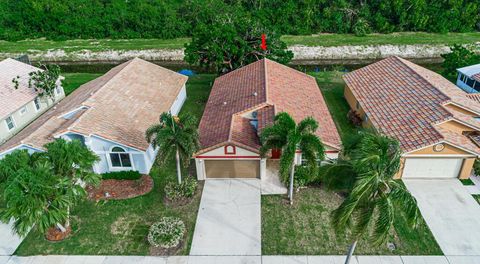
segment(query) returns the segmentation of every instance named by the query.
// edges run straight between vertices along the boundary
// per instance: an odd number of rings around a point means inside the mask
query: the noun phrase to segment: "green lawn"
[[[376,45],[389,44],[398,45],[421,44],[444,44],[448,45],[457,44],[471,44],[480,41],[480,32],[462,33],[448,33],[444,34],[419,32],[398,32],[400,33],[382,34],[370,34],[366,36],[359,37],[351,34],[324,34],[301,36],[286,35],[281,38],[289,45],[323,46],[358,45]]]
[[[417,32],[401,32],[403,33],[381,34],[371,34],[366,36],[360,37],[350,34],[330,34],[302,35],[298,36],[288,35],[283,36],[282,39],[289,45],[324,46],[359,45],[401,44],[446,44],[450,45],[456,43],[463,44],[476,42],[480,41],[480,33],[476,32],[470,33],[450,33],[444,34]],[[83,50],[99,51],[110,50],[134,50],[157,49],[179,49],[184,47],[184,44],[189,42],[191,38],[178,38],[176,39],[99,39],[101,40],[89,39],[70,40],[62,41],[54,41],[42,39],[25,40],[14,42],[0,41],[0,52],[5,53],[32,53],[56,49],[61,49],[67,52]]]
[[[62,73],[61,75],[65,77],[65,79],[63,82],[63,87],[66,95],[68,95],[76,89],[81,85],[102,75],[103,74],[97,73]]]
[[[174,216],[179,217],[185,222],[187,229],[186,240],[178,254],[183,255],[188,255],[190,247],[200,199],[201,192],[198,192],[191,204],[176,208],[168,207],[163,204],[164,194],[163,189],[167,181],[176,180],[173,160],[168,166],[162,167],[155,165],[151,172],[155,182],[154,189],[148,194],[144,196],[126,200],[95,203],[88,201],[79,204],[72,212],[73,235],[64,241],[54,243],[46,241],[43,235],[33,229],[15,252],[19,255],[54,254],[107,255],[149,255],[149,248],[146,238],[149,226],[163,216]],[[182,110],[190,112],[197,116],[201,116],[206,99],[210,91],[210,84],[213,80],[214,75],[202,75],[191,77],[187,84],[187,90],[188,98]]]
[[[309,187],[296,193],[294,205],[290,207],[283,196],[262,196],[262,254],[271,255],[281,254],[292,255],[332,255],[345,254],[352,240],[348,235],[335,234],[330,221],[330,213],[340,205],[344,198],[338,193],[317,187]],[[378,255],[441,255],[442,252],[422,218],[421,226],[416,230],[409,228],[403,215],[398,215],[394,223],[395,231],[391,232],[387,242],[393,242],[397,248],[393,251],[389,251],[386,244],[375,246],[365,240],[359,242],[355,254]],[[356,128],[348,121],[346,117],[349,107],[343,96],[344,85],[341,79],[342,73],[338,72],[309,73],[315,77],[332,115],[340,134],[343,139],[356,132]]]
[[[339,206],[343,199],[338,193],[319,188],[312,187],[298,191],[294,197],[294,205],[290,206],[283,196],[262,196],[262,254],[271,255],[281,254],[286,255],[337,255],[346,253],[353,240],[347,235],[335,234],[330,221],[330,213]],[[396,231],[391,233],[386,242],[393,242],[397,250],[391,251],[387,248],[386,243],[380,246],[376,246],[365,240],[359,241],[355,254],[376,255],[439,255],[443,254],[424,221],[417,230],[410,229],[401,215],[398,215],[394,224]]]

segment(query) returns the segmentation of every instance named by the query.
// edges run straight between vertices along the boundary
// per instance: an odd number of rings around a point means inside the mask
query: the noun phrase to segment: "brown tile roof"
[[[314,118],[320,123],[317,133],[324,143],[333,148],[340,148],[340,137],[316,82],[315,78],[265,58],[222,76],[216,79],[214,84],[199,127],[202,152],[226,143],[231,142],[252,147],[254,151],[258,151],[258,137],[250,124],[238,118],[249,111],[257,111],[258,126],[260,130],[273,122],[273,116],[279,112],[288,112],[297,122],[309,116]]]
[[[478,82],[480,82],[480,72],[478,73],[477,73],[471,76],[471,78],[477,81]]]
[[[74,132],[86,135],[96,135],[132,147],[145,151],[149,147],[144,137],[145,130],[151,125],[157,122],[160,113],[169,110],[175,99],[183,86],[187,82],[187,77],[140,59],[134,59],[113,68],[104,75],[81,86],[68,96],[45,113],[0,147],[0,152],[22,144],[26,144],[38,148],[42,148],[44,144],[52,140],[54,136],[64,132]],[[80,107],[87,107],[71,119],[65,119],[60,116]]]
[[[465,95],[468,96],[466,97],[478,103],[480,103],[480,93],[471,93],[473,94],[469,94]]]
[[[33,89],[28,87],[29,73],[40,70],[39,68],[21,62],[13,59],[8,58],[0,62],[0,120],[5,118],[36,98],[37,94]],[[12,79],[20,76],[18,89],[15,89]]]
[[[467,122],[471,121],[464,115],[444,106],[451,103],[480,114],[480,105],[467,98],[466,93],[461,90],[440,75],[401,58],[393,56],[346,74],[343,78],[377,130],[397,138],[400,142],[404,151],[409,152],[444,140],[464,147],[473,151],[470,145],[471,141],[465,136],[448,132],[438,126],[441,122],[454,119]],[[477,148],[474,153],[480,153]]]

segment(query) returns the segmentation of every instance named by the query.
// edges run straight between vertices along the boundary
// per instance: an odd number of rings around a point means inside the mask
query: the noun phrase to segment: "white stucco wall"
[[[187,98],[186,90],[186,86],[184,85],[180,91],[171,108],[170,109],[170,113],[173,115],[178,115],[184,103]]]
[[[55,95],[55,100],[53,101],[49,100],[48,104],[46,99],[39,99],[40,107],[38,111],[35,106],[34,99],[26,104],[2,119],[0,119],[0,145],[6,141],[17,133],[39,116],[51,107],[57,102],[64,98],[65,96],[63,89],[60,85],[59,87],[61,92]],[[10,131],[7,126],[6,119],[10,116],[14,119],[15,127]],[[22,115],[21,111],[24,107],[26,111]]]

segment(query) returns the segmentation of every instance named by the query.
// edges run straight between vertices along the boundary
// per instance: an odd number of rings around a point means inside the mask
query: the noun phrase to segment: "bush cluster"
[[[173,217],[162,217],[160,221],[153,224],[149,229],[148,237],[147,238],[149,243],[154,247],[171,248],[178,246],[182,239],[184,235],[186,230],[184,222],[181,219]]]
[[[119,171],[117,172],[111,172],[102,174],[102,179],[105,180],[111,179],[120,180],[135,180],[140,179],[142,175],[137,171]]]
[[[179,184],[175,181],[170,181],[170,182],[166,184],[165,189],[166,198],[172,201],[174,201],[178,200],[182,198],[188,198],[192,197],[195,193],[198,184],[196,180],[191,177],[188,177],[184,178],[181,184]]]
[[[166,38],[189,37],[198,25],[211,25],[217,16],[233,16],[251,18],[279,34],[314,34],[320,32],[366,34],[372,32],[387,33],[397,31],[458,32],[474,31],[479,20],[479,0],[469,0],[442,1],[434,0],[393,0],[371,1],[342,0],[332,1],[319,0],[303,1],[294,0],[272,1],[261,1],[241,0],[235,1],[213,0],[161,0],[139,1],[111,0],[65,0],[61,1],[41,0],[2,0],[0,6],[0,39],[11,40],[45,37],[50,39],[129,38]]]

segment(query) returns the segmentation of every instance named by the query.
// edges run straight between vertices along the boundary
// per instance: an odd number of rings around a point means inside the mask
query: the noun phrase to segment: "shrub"
[[[312,168],[309,166],[296,166],[295,169],[294,182],[294,186],[296,187],[300,187],[309,185],[313,183],[317,178],[318,174],[317,170]]]
[[[186,229],[184,224],[182,220],[178,218],[172,217],[163,217],[160,221],[155,223],[150,227],[147,239],[150,244],[155,247],[170,248],[178,246],[182,239],[185,233]]]
[[[197,185],[197,181],[191,177],[186,177],[182,182],[181,184],[172,181],[166,184],[165,189],[166,196],[168,200],[174,201],[182,198],[186,198],[193,197],[193,194],[194,196]]]
[[[142,175],[137,171],[119,171],[117,172],[111,172],[102,174],[102,179],[105,180],[109,179],[122,180],[135,180],[140,179]]]
[[[362,120],[356,111],[352,110],[349,110],[348,114],[347,112],[347,117],[350,121],[353,124],[358,127],[361,126],[362,122]]]
[[[480,159],[476,159],[473,166],[474,174],[478,176],[480,176]]]

